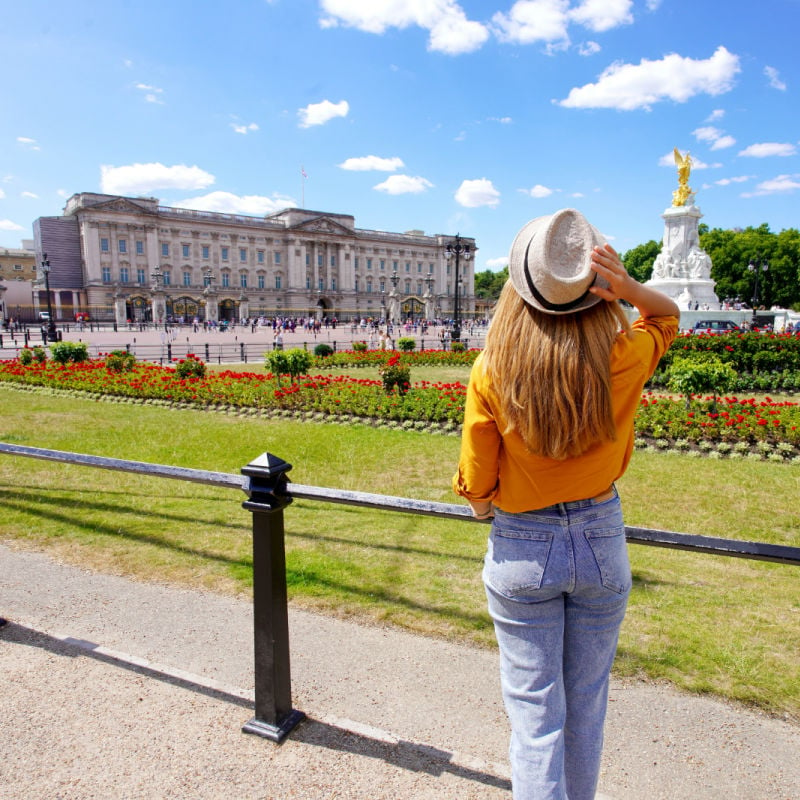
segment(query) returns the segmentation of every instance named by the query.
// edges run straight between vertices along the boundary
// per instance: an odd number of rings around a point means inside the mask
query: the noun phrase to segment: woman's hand
[[[607,281],[609,288],[594,286],[590,288],[591,292],[609,302],[621,299],[626,299],[626,294],[630,292],[631,285],[637,282],[628,274],[617,253],[611,245],[606,244],[602,247],[595,247],[592,252],[591,259],[591,267],[599,275]]]
[[[680,317],[679,306],[670,298],[661,292],[640,283],[628,274],[617,253],[608,243],[601,247],[594,247],[591,257],[591,268],[608,282],[610,288],[590,287],[591,292],[607,301],[624,300],[636,307],[643,317],[670,316]]]
[[[470,501],[473,517],[477,519],[491,519],[494,515],[494,510],[492,504],[489,502],[476,502]]]

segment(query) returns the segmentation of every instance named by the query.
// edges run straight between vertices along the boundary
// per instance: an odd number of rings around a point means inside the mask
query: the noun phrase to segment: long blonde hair
[[[613,344],[621,329],[629,333],[631,325],[618,303],[601,301],[590,308],[574,314],[555,315],[542,313],[525,302],[508,281],[501,294],[487,335],[483,361],[507,424],[506,433],[515,430],[534,454],[561,460],[581,454],[596,442],[616,439],[616,432],[612,409],[610,366],[610,355]]]

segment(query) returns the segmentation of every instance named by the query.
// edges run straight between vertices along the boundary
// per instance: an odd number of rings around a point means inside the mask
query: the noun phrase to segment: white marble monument
[[[679,178],[679,189],[673,192],[673,205],[662,214],[665,224],[661,250],[654,263],[652,277],[646,284],[666,294],[676,301],[682,310],[692,310],[696,308],[711,310],[719,310],[719,300],[714,291],[715,283],[710,277],[711,260],[708,254],[700,247],[698,225],[703,215],[695,203],[695,194],[688,185],[691,160],[688,153],[683,157],[675,148],[675,157]]]

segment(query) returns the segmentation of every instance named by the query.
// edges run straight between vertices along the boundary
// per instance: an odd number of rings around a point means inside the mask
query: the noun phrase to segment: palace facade
[[[455,236],[429,235],[417,230],[400,233],[358,229],[352,215],[289,208],[262,218],[161,206],[157,199],[82,193],[71,196],[61,217],[42,217],[33,222],[37,263],[50,262],[49,284],[57,321],[88,313],[93,320],[165,322],[170,319],[230,320],[259,317],[335,317],[341,320],[368,317],[395,320],[445,318],[474,316],[474,239],[459,237],[461,258],[447,257],[448,246],[456,244]],[[46,292],[40,290],[39,304],[46,308]]]

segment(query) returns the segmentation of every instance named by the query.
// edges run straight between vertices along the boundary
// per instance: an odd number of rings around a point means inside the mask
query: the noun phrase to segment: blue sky
[[[360,228],[475,236],[478,270],[503,266],[513,235],[527,220],[566,207],[578,207],[621,252],[663,234],[662,214],[677,184],[673,147],[695,159],[690,182],[707,225],[728,228],[768,223],[773,231],[800,226],[800,59],[797,55],[800,0],[702,2],[683,0],[227,0],[223,2],[79,0],[68,2],[0,0],[0,49],[4,61],[0,123],[0,246],[18,247],[37,216],[61,214],[67,196],[83,191],[156,196],[162,204],[263,216],[288,205],[351,214]]]

